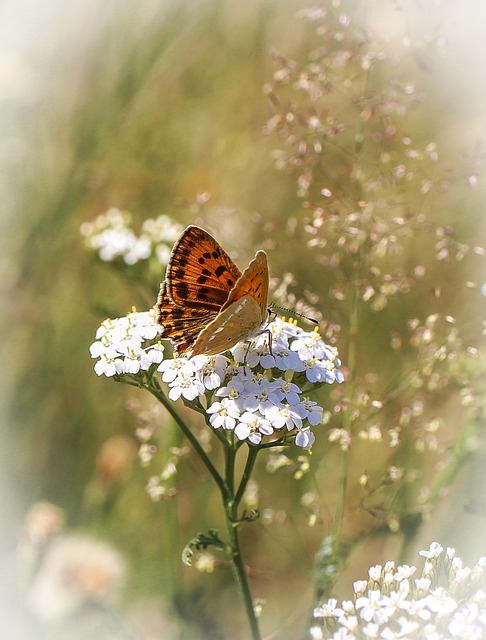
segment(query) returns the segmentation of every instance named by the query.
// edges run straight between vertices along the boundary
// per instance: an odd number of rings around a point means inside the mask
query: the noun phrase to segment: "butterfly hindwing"
[[[260,309],[253,297],[247,294],[235,301],[223,311],[217,314],[213,320],[202,330],[190,352],[191,357],[198,354],[213,355],[221,353],[231,348],[241,341],[246,340],[259,329],[262,323]]]
[[[240,270],[213,237],[201,228],[192,225],[187,227],[173,248],[166,273],[167,293],[176,305],[208,309],[218,311],[227,300],[228,296],[241,274]]]

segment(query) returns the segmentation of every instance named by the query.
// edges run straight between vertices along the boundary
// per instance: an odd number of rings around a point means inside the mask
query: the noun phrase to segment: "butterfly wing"
[[[267,319],[268,287],[268,267],[266,254],[262,251],[258,252],[243,274],[213,237],[201,228],[192,225],[187,227],[173,248],[166,273],[166,280],[162,283],[156,306],[158,323],[164,327],[163,336],[172,341],[178,354],[189,352],[190,356],[198,354],[214,355],[226,350],[255,333]]]
[[[259,306],[260,310],[260,325],[267,319],[269,276],[266,252],[259,250],[252,261],[240,277],[230,292],[227,300],[221,309],[223,311],[231,306],[234,302],[247,295],[251,296]]]
[[[176,305],[194,308],[203,308],[206,313],[208,310],[219,311],[228,298],[230,292],[240,277],[241,272],[228,255],[211,235],[199,227],[192,225],[187,227],[173,248],[166,273],[166,293]]]
[[[231,348],[239,342],[247,339],[258,330],[262,323],[260,306],[250,294],[245,294],[216,315],[212,321],[200,332],[194,345],[189,354],[190,357],[200,354],[209,355],[219,354]]]
[[[177,306],[168,295],[166,282],[164,281],[161,285],[156,305],[157,317],[157,321],[163,328],[163,337],[171,340],[177,353],[182,354],[188,350],[194,343],[201,332],[217,315],[217,311],[209,311],[208,310]]]

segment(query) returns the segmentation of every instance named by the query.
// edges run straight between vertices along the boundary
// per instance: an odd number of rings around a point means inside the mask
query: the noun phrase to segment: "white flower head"
[[[236,403],[232,400],[228,398],[223,398],[221,402],[217,401],[212,404],[207,410],[207,412],[210,416],[209,420],[212,427],[216,429],[221,427],[227,430],[234,430],[237,419],[239,419],[241,413]]]
[[[260,444],[263,436],[272,436],[273,430],[271,423],[266,419],[256,413],[247,411],[239,419],[238,423],[235,428],[235,434],[239,440],[243,440],[247,439],[253,444]]]
[[[297,446],[310,450],[316,438],[311,428],[323,423],[324,409],[303,393],[300,386],[288,376],[309,383],[309,370],[317,373],[311,376],[313,386],[343,380],[338,368],[339,362],[335,348],[326,346],[317,332],[305,332],[294,323],[277,318],[268,325],[268,332],[272,337],[270,354],[269,335],[265,332],[250,343],[241,343],[232,349],[233,357],[232,361],[224,354],[212,356],[201,355],[166,358],[154,309],[146,312],[133,312],[124,317],[105,320],[96,332],[96,342],[90,346],[91,357],[96,358],[95,370],[98,375],[115,376],[141,376],[153,366],[169,389],[168,398],[174,401],[183,398],[188,403],[207,396],[202,402],[207,408],[208,422],[214,429],[234,430],[236,437],[255,445],[260,443],[264,437],[287,440],[290,435]],[[145,227],[150,231],[156,228],[155,224]]]
[[[123,212],[115,207],[100,215],[93,222],[86,222],[81,225],[80,231],[84,237],[86,246],[97,253],[101,261],[110,262],[120,259],[127,265],[132,266],[141,261],[149,259],[152,255],[156,256],[161,264],[167,265],[170,255],[170,250],[173,243],[181,233],[182,227],[167,216],[162,215],[155,219],[146,219],[143,224],[139,235],[132,229],[132,216],[127,212]]]
[[[134,374],[148,370],[154,362],[160,362],[163,356],[163,345],[159,342],[152,344],[159,331],[156,321],[154,309],[146,312],[133,312],[124,317],[105,320],[96,332],[96,341],[90,347],[91,357],[99,359],[95,366],[95,373],[109,377],[119,374]]]
[[[456,562],[455,573],[447,563],[435,563],[436,575],[433,581],[423,575],[411,583],[410,579],[417,567],[404,565],[394,568],[394,562],[386,562],[383,572],[380,565],[370,567],[368,574],[374,582],[373,588],[369,590],[369,581],[358,581],[354,583],[354,608],[345,606],[345,602],[329,601],[316,609],[313,622],[324,630],[324,638],[332,637],[355,630],[356,612],[359,620],[357,638],[382,638],[386,640],[405,640],[412,639],[442,640],[446,638],[470,638],[478,640],[486,636],[486,593],[480,589],[470,589],[475,584],[472,571],[465,566],[453,553],[453,558]],[[426,559],[424,564],[432,564],[442,553],[442,545],[435,543],[421,553]],[[323,617],[333,617],[333,611],[342,611],[343,615],[334,619],[338,627],[333,636],[329,633],[329,623]],[[456,572],[465,572],[460,590],[461,596],[457,599],[451,595],[458,584]],[[447,586],[431,588],[439,578],[445,581]],[[390,575],[394,580],[385,580]]]
[[[108,545],[85,536],[67,535],[54,541],[48,548],[28,593],[28,603],[32,611],[41,619],[51,621],[61,619],[73,614],[89,602],[96,602],[100,604],[108,604],[117,596],[123,584],[125,575],[125,562],[117,551]]]
[[[319,607],[314,610],[314,617],[323,617],[321,618],[331,617],[338,618],[344,615],[344,610],[338,607],[337,608],[338,601],[332,598],[325,602]]]

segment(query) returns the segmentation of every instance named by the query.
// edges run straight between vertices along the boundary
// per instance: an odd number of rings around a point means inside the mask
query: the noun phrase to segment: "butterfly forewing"
[[[255,257],[240,277],[231,291],[226,302],[221,309],[222,311],[229,307],[233,302],[248,294],[256,301],[260,308],[261,313],[260,320],[260,324],[267,319],[268,295],[268,287],[269,283],[268,266],[266,253],[262,251],[258,251]]]
[[[241,272],[231,259],[213,237],[201,228],[194,226],[188,226],[174,246],[166,272],[167,293],[176,305],[196,308],[201,307],[207,310],[219,311],[228,298],[230,292],[240,277]]]

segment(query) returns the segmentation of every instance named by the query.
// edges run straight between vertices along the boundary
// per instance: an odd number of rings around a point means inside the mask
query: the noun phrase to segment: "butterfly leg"
[[[261,331],[262,335],[264,333],[268,335],[267,344],[270,355],[274,356],[275,358],[272,348],[273,337],[272,333],[269,329],[265,329]]]
[[[264,329],[257,335],[266,334],[268,336],[267,340],[267,344],[268,350],[271,356],[275,358],[272,348],[272,341],[273,337],[272,332],[268,329]],[[247,347],[244,358],[243,363],[244,371],[246,375],[246,367],[249,353],[253,340],[247,340],[246,343]]]
[[[246,365],[248,356],[252,342],[251,340],[247,340],[246,342],[247,346],[243,362],[243,367],[244,375],[247,375]]]

